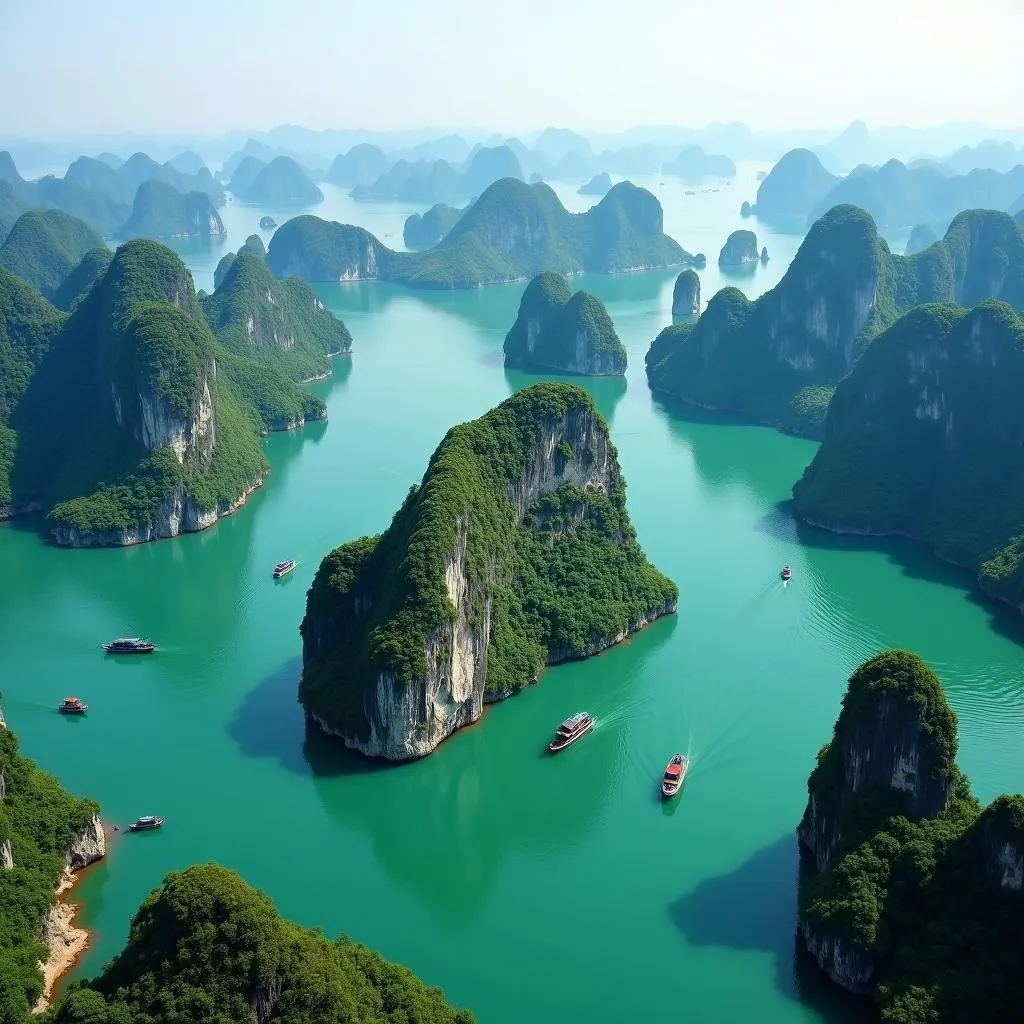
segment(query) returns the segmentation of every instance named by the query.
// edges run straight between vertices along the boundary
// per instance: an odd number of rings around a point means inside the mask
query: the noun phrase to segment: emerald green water
[[[466,294],[424,295],[373,285],[317,289],[353,331],[355,355],[317,388],[330,406],[330,422],[266,440],[273,474],[244,509],[206,533],[129,549],[66,552],[45,545],[30,522],[0,526],[0,680],[7,717],[29,753],[74,791],[100,800],[106,820],[123,824],[146,812],[168,816],[161,833],[119,836],[77,892],[96,940],[79,973],[94,973],[123,944],[132,911],[166,872],[200,861],[222,861],[268,892],[287,917],[359,939],[408,966],[487,1022],[652,1021],[674,1014],[698,1021],[846,1022],[855,1010],[796,955],[794,915],[797,856],[794,834],[816,750],[829,737],[848,672],[873,651],[892,644],[915,648],[939,671],[960,718],[961,762],[982,798],[1024,787],[1024,629],[1017,615],[971,598],[966,576],[905,545],[867,546],[797,529],[784,502],[815,447],[806,441],[665,408],[647,390],[641,361],[649,341],[669,319],[672,273],[581,281],[604,299],[630,354],[628,381],[585,381],[609,421],[625,473],[632,518],[650,558],[681,586],[680,612],[596,659],[558,668],[417,764],[372,766],[305,729],[295,697],[304,596],[321,556],[338,542],[383,528],[449,425],[485,411],[532,378],[503,370],[499,352],[522,288],[494,288]],[[555,723],[581,707],[597,717],[595,734],[557,759],[543,751]],[[680,799],[663,806],[656,790],[663,765],[677,748],[691,751],[694,766]],[[104,659],[98,644],[121,633],[150,635],[162,648],[152,659]],[[753,295],[778,279],[799,240],[768,237],[778,257],[743,284]],[[738,226],[736,189],[719,222],[705,209],[709,239]],[[60,718],[53,705],[70,692],[91,704],[86,720]],[[237,245],[262,213],[251,208],[229,225]],[[294,575],[274,584],[269,570],[286,556],[300,560]],[[679,204],[676,237],[693,250]],[[776,576],[786,561],[795,569],[788,588]],[[196,255],[197,285],[213,269]]]

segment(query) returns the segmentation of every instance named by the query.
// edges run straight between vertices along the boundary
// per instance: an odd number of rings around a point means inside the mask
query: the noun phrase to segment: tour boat
[[[673,797],[678,792],[682,785],[688,769],[688,759],[685,755],[677,753],[670,760],[665,770],[661,785],[663,797]]]
[[[291,572],[296,568],[297,562],[293,560],[287,560],[278,563],[274,568],[273,573],[274,579],[279,579]]]
[[[103,645],[103,649],[110,654],[149,654],[156,650],[155,644],[143,638],[119,638],[111,642]]]
[[[792,575],[792,571],[790,565],[785,565],[781,571],[781,578],[783,581],[787,581],[791,579]]]
[[[78,697],[71,696],[65,698],[58,706],[58,711],[67,714],[83,714],[87,712],[88,706],[81,701]]]
[[[136,831],[152,830],[161,827],[164,823],[165,819],[161,817],[149,815],[140,817],[137,821],[129,826],[129,830]]]
[[[593,728],[594,720],[590,715],[584,712],[578,712],[562,722],[556,731],[554,738],[549,744],[549,751],[553,753],[561,751],[579,739]]]

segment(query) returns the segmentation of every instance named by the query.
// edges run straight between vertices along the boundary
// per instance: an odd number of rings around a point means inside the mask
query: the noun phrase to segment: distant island
[[[522,296],[517,319],[505,338],[504,347],[505,367],[537,372],[550,372],[595,376],[624,375],[627,364],[627,355],[604,305],[598,298],[582,290],[572,294],[566,279],[560,274],[545,272],[532,279]]]
[[[827,171],[816,154],[806,149],[796,149],[786,153],[772,168],[759,185],[754,209],[761,220],[775,223],[800,222],[805,220],[809,211],[820,203],[831,190],[841,179]]]
[[[389,249],[365,229],[324,221],[306,214],[281,225],[270,242],[267,261],[278,278],[293,276],[312,281],[385,280],[417,288],[463,288],[528,279],[543,271],[611,273],[690,264],[692,257],[663,232],[662,206],[650,192],[621,181],[596,205],[583,214],[568,214],[549,185],[532,185],[506,178],[489,187],[436,247],[421,253],[400,253]]]
[[[22,214],[14,224],[0,248],[0,265],[17,275],[45,297],[53,301],[59,286],[90,249],[103,248],[102,238],[85,223],[60,210],[33,211]]]
[[[282,207],[302,207],[316,204],[323,201],[323,194],[297,162],[286,156],[278,156],[265,166],[258,168],[250,181],[246,182],[243,190],[235,194],[246,203]],[[237,171],[232,180],[233,191],[238,175]]]
[[[132,214],[132,204],[142,183],[157,181],[169,186],[182,195],[192,192],[201,192],[215,209],[225,202],[224,192],[204,165],[195,173],[185,173],[169,162],[160,164],[144,153],[135,153],[129,159],[113,165],[109,161],[83,156],[73,161],[61,179],[51,174],[32,182],[21,178],[8,152],[0,152],[0,238],[19,215],[29,209],[60,210],[81,220],[102,237],[114,237]]]
[[[718,262],[720,266],[729,267],[735,267],[758,262],[759,258],[757,240],[756,236],[752,231],[738,230],[730,234],[720,253]]]
[[[521,165],[514,151],[506,145],[492,147],[481,147],[474,152],[463,171],[444,160],[399,160],[370,183],[356,184],[351,193],[352,197],[359,201],[394,201],[454,204],[480,195],[495,182],[505,178],[523,180],[524,176]]]
[[[157,242],[137,239],[123,244],[110,259],[104,250],[90,250],[56,290],[73,312],[60,312],[18,277],[0,267],[0,301],[8,343],[0,357],[0,519],[36,510],[47,511],[47,525],[56,543],[67,546],[126,545],[204,529],[235,510],[264,479],[268,468],[258,440],[262,430],[287,428],[326,414],[323,403],[298,387],[295,381],[328,372],[330,356],[350,349],[348,331],[328,314],[304,282],[276,282],[257,253],[238,256],[218,291],[198,304],[190,275],[178,257]]]
[[[1024,607],[1024,540],[1020,532],[1024,493],[1024,422],[1018,412],[1017,381],[1024,381],[1024,319],[1004,303],[991,299],[969,311],[950,303],[924,305],[909,312],[873,341],[855,368],[839,385],[828,415],[825,441],[793,490],[796,515],[812,524],[843,533],[910,536],[946,560],[973,570],[983,591],[1018,608]]]
[[[268,215],[265,215],[260,218],[259,227],[263,230],[270,230],[277,227],[277,223],[273,218]]]
[[[603,196],[612,188],[612,181],[608,172],[602,172],[595,175],[587,182],[578,189],[578,194],[582,195]]]
[[[929,224],[918,224],[913,228],[905,249],[905,255],[911,256],[923,251],[936,242],[940,237],[933,226]]]
[[[625,504],[625,486],[607,427],[587,392],[568,384],[544,382],[521,391],[479,419],[450,429],[433,456],[421,483],[412,489],[385,533],[344,543],[324,559],[309,592],[302,627],[303,671],[298,694],[309,719],[364,754],[396,760],[426,755],[455,730],[480,718],[484,702],[509,697],[536,679],[545,665],[594,654],[677,607],[677,587],[648,563],[637,543]]]
[[[662,166],[662,173],[689,180],[695,180],[706,177],[733,178],[736,174],[736,166],[730,158],[722,155],[708,154],[698,145],[689,145],[682,148],[676,156]]]
[[[409,250],[424,250],[438,245],[448,235],[466,211],[439,202],[421,216],[420,214],[412,214],[406,219],[403,230],[403,242]]]
[[[1002,1024],[1021,998],[1020,966],[1024,951],[1019,919],[1024,908],[1024,796],[1000,796],[983,809],[957,764],[957,722],[935,673],[914,653],[890,649],[866,661],[851,675],[831,741],[820,750],[808,783],[808,802],[797,833],[806,861],[800,873],[798,911],[800,934],[811,955],[834,982],[852,992],[871,996],[886,1021],[914,1024]]]
[[[158,240],[210,239],[226,237],[226,231],[222,220],[206,194],[194,190],[183,195],[172,186],[159,180],[148,180],[140,184],[133,203],[131,215],[116,233],[116,237],[124,239],[140,237]]]
[[[344,154],[337,155],[324,177],[326,181],[337,186],[350,188],[362,185],[370,185],[388,169],[388,158],[380,148],[372,144],[362,143],[354,146]]]
[[[906,311],[921,303],[947,299],[969,306],[995,294],[1017,308],[1024,308],[1024,234],[1007,214],[972,210],[955,218],[944,239],[915,257],[892,255],[868,214],[854,207],[840,206],[830,211],[812,227],[779,285],[752,302],[734,287],[716,293],[698,323],[666,327],[646,355],[648,381],[653,390],[697,406],[728,411],[801,434],[820,438],[833,389],[855,364],[871,340]]]
[[[784,154],[758,188],[755,211],[763,221],[794,225],[816,220],[836,205],[855,205],[869,213],[878,225],[887,228],[925,224],[948,224],[959,212],[976,208],[1010,211],[1017,198],[1024,194],[1024,165],[1003,172],[985,169],[959,175],[929,164],[908,167],[896,159],[878,167],[860,166],[844,178],[829,173],[815,154],[803,148]]]
[[[701,307],[700,288],[700,279],[693,269],[689,269],[680,273],[677,278],[673,289],[672,310],[673,317],[695,317],[699,315]]]

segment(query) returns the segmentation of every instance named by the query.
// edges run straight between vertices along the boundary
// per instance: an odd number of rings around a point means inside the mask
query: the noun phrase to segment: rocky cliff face
[[[998,883],[1002,889],[1012,892],[1019,892],[1024,886],[1024,796],[999,796],[983,813],[980,820],[979,831],[981,836],[984,868],[989,878]]]
[[[699,317],[701,305],[699,276],[692,270],[685,270],[678,276],[673,290],[672,313],[673,317]]]
[[[105,835],[103,827],[98,817],[94,815],[90,822],[75,838],[65,856],[66,868],[68,872],[74,873],[105,856],[106,850]]]
[[[797,833],[801,843],[813,855],[818,872],[830,868],[836,850],[844,842],[844,821],[861,794],[895,793],[902,812],[912,818],[930,817],[948,809],[954,782],[951,758],[956,753],[955,720],[945,703],[928,698],[938,681],[926,666],[902,652],[888,652],[868,661],[851,678],[848,693],[832,739],[808,783],[809,800]]]
[[[887,651],[867,661],[852,674],[832,741],[819,753],[817,765],[808,781],[808,802],[797,832],[800,844],[814,860],[814,871],[829,875],[839,858],[873,836],[896,813],[914,821],[944,813],[951,805],[958,776],[955,765],[956,723],[937,678],[917,656],[905,651]],[[800,929],[810,953],[835,982],[854,992],[866,992],[872,989],[878,958],[861,944],[848,926],[837,926],[833,917],[812,906],[801,912]]]
[[[7,870],[12,870],[14,866],[13,854],[11,841],[9,838],[0,841],[0,868]]]
[[[68,547],[96,547],[127,546],[176,537],[183,533],[200,532],[214,525],[220,518],[230,515],[246,504],[248,497],[265,482],[265,474],[260,476],[234,501],[219,500],[214,508],[204,509],[185,487],[176,487],[169,492],[149,522],[141,522],[123,529],[82,531],[68,523],[55,523],[50,530],[56,545]]]
[[[507,658],[512,638],[508,600],[523,600],[506,594],[496,609],[497,584],[513,575],[511,562],[520,525],[538,500],[569,484],[579,492],[621,501],[620,473],[605,425],[589,399],[570,402],[554,415],[549,408],[521,463],[521,470],[503,484],[485,513],[468,502],[456,510],[452,538],[443,556],[445,607],[449,608],[401,659],[412,658],[421,667],[403,679],[393,667],[348,679],[338,676],[363,657],[371,622],[374,636],[391,635],[395,621],[380,603],[391,598],[376,589],[382,574],[394,571],[376,558],[396,556],[390,539],[358,541],[337,550],[325,560],[311,590],[302,629],[304,673],[299,699],[322,729],[369,756],[398,760],[426,755],[455,730],[479,719],[486,701],[501,699],[520,689],[546,663],[598,653],[659,616],[676,610],[677,591],[651,568],[663,585],[657,598],[639,606],[614,634],[593,634],[584,651],[552,645],[546,652],[537,648],[537,659],[528,670],[523,662],[515,669],[531,675],[497,676],[504,681],[495,687],[495,657]],[[416,515],[419,534],[427,532],[414,490],[391,526],[402,535]],[[485,516],[496,516],[510,531],[506,540],[481,550],[479,538]],[[344,719],[337,712],[340,686],[348,687],[348,702],[358,701],[364,717]],[[445,444],[460,445],[455,427],[431,461],[431,468],[445,464]],[[635,545],[629,529],[612,542]],[[503,649],[495,655],[494,631],[501,630]],[[567,389],[567,385],[537,385],[521,395],[540,389]],[[459,484],[449,480],[444,492],[462,494]],[[419,492],[432,488],[429,471]]]

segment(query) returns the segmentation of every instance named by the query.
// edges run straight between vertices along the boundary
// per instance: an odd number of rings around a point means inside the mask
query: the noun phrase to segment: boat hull
[[[151,654],[156,650],[155,645],[142,648],[134,649],[114,648],[109,645],[103,645],[103,649],[107,654],[118,655],[140,655]]]
[[[593,721],[591,721],[572,736],[561,743],[551,742],[548,746],[549,752],[553,754],[560,752],[572,745],[592,730],[593,726]]]
[[[88,709],[87,705],[82,707],[74,708],[65,708],[59,707],[58,710],[61,714],[70,715],[84,715]]]
[[[153,824],[144,824],[134,823],[129,826],[129,831],[149,831],[159,829],[164,823],[164,819],[160,819]]]

